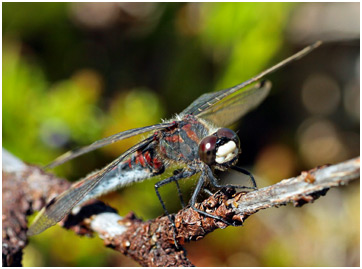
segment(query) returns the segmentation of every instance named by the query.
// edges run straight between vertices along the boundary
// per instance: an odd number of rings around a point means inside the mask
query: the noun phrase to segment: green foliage
[[[59,140],[52,137],[56,135],[62,140],[69,136],[79,143],[90,142],[99,137],[101,128],[101,119],[99,110],[95,105],[98,99],[99,89],[92,88],[82,84],[79,76],[73,76],[66,80],[52,84],[48,81],[40,67],[36,63],[32,63],[26,59],[20,57],[20,44],[16,41],[5,38],[3,46],[3,135],[4,147],[24,160],[33,163],[42,163],[47,162],[61,152],[54,149]],[[82,79],[89,79],[88,76]]]
[[[211,49],[216,59],[224,64],[222,79],[219,81],[218,89],[229,87],[250,78],[262,69],[268,63],[270,59],[279,49],[283,41],[283,32],[287,21],[288,13],[293,5],[292,3],[270,3],[267,5],[264,3],[210,3],[202,5],[201,12],[202,17],[201,36],[202,40],[207,47]]]

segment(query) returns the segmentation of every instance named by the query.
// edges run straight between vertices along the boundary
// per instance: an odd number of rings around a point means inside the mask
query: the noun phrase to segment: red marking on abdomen
[[[152,161],[152,165],[157,171],[161,169],[163,167],[163,163],[156,158],[153,158]]]
[[[128,165],[130,169],[137,168],[142,166],[143,168],[150,169],[152,173],[156,173],[156,174],[162,171],[163,171],[164,164],[158,159],[155,157],[153,157],[153,149],[149,150],[147,150],[143,152],[141,151],[136,151],[129,159],[124,161],[124,164],[128,164]]]
[[[199,139],[195,132],[191,130],[191,124],[187,124],[180,128],[183,129],[185,132],[186,130],[186,133],[189,138],[197,143],[199,143]]]
[[[148,151],[144,153],[144,156],[148,164],[149,165],[155,169],[158,170],[159,170],[161,166],[162,167],[163,164],[156,158],[152,158],[149,152]]]
[[[136,157],[135,162],[136,164],[140,163],[142,167],[145,167],[145,161],[143,156],[142,153],[139,153]]]
[[[131,159],[132,158],[128,159],[127,163],[128,162],[129,169],[130,168],[132,168],[132,163]]]
[[[145,158],[147,163],[150,164],[151,164],[151,157],[149,152],[148,151],[144,153],[144,158]]]

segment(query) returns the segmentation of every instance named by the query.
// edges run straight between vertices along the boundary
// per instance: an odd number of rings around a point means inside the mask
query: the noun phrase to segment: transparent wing
[[[212,122],[217,126],[229,126],[240,118],[248,112],[257,106],[265,99],[269,92],[271,87],[271,82],[265,81],[246,90],[237,92],[224,98],[207,109],[198,114],[197,117],[202,118],[208,121]]]
[[[84,179],[76,183],[69,189],[49,202],[39,213],[27,232],[28,236],[34,235],[38,234],[62,220],[103,178],[104,176],[114,168],[123,160],[130,154],[136,151],[145,147],[154,140],[152,136],[134,146],[129,149],[125,152],[119,157],[111,163],[96,173],[92,174]]]
[[[67,152],[59,157],[51,163],[44,167],[46,168],[52,168],[77,157],[81,155],[99,148],[113,143],[133,136],[151,131],[159,130],[164,129],[173,125],[173,123],[163,123],[154,125],[138,128],[127,130],[105,138],[95,142],[90,145],[86,146],[73,150]]]
[[[231,102],[235,102],[240,105],[239,109],[243,110],[243,113],[240,113],[240,117],[241,116],[250,110],[253,107],[245,108],[241,108],[248,103],[241,100],[237,102],[237,99],[247,98],[251,98],[249,94],[255,91],[254,103],[259,103],[255,100],[266,98],[262,94],[265,94],[266,90],[262,90],[262,85],[259,86],[260,90],[257,90],[258,86],[254,87],[252,91],[247,94],[241,93],[248,90],[242,89],[247,86],[259,80],[268,74],[278,69],[287,64],[304,56],[311,51],[321,45],[322,41],[318,41],[279,63],[264,71],[252,78],[246,81],[231,88],[216,92],[205,94],[201,96],[197,99],[188,107],[180,114],[182,115],[193,114],[202,117],[203,114],[208,119],[216,124],[219,122],[219,118],[223,115],[228,116],[232,115],[226,115],[224,112],[219,115],[221,116],[215,115],[216,120],[214,122],[211,113],[217,113],[218,109],[223,109],[227,102],[223,105],[220,104],[224,99],[231,95],[235,94],[234,101],[228,101]],[[256,95],[260,95],[264,97],[256,97]],[[234,122],[238,118],[233,117]],[[238,108],[235,104],[234,109]]]

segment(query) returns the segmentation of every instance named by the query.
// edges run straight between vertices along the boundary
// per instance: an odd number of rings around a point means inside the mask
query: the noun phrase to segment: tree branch
[[[124,217],[119,216],[114,209],[98,201],[92,201],[83,206],[76,215],[71,214],[60,223],[64,227],[70,229],[81,235],[96,232],[104,241],[106,245],[131,257],[144,266],[192,266],[191,262],[187,259],[185,250],[174,247],[173,231],[168,218],[164,216],[144,222],[131,213]],[[300,176],[284,180],[274,185],[251,192],[240,192],[236,193],[234,189],[224,188],[197,205],[198,208],[221,217],[237,226],[242,225],[245,219],[261,209],[280,206],[290,202],[297,206],[312,202],[327,192],[329,188],[344,185],[350,181],[359,178],[360,172],[360,157],[335,165],[318,167],[306,172],[302,172]],[[46,201],[69,187],[70,183],[62,179],[56,178],[52,175],[45,173],[35,166],[19,165],[17,169],[9,169],[10,165],[5,165],[4,160],[8,160],[3,151],[3,265],[20,265],[22,248],[26,245],[26,214],[30,214],[45,205]],[[207,234],[218,228],[228,227],[225,223],[203,216],[188,207],[179,211],[174,217],[177,230],[177,241],[181,245],[192,240],[200,240]]]

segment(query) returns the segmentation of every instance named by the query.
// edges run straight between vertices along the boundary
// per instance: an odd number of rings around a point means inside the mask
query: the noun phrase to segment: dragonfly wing
[[[169,123],[164,123],[138,128],[127,130],[113,135],[97,141],[87,146],[82,147],[74,150],[69,151],[59,157],[51,163],[44,167],[46,168],[52,168],[57,166],[86,153],[94,150],[99,148],[113,143],[133,136],[151,131],[160,130],[169,127],[173,126],[173,122]]]
[[[251,110],[257,106],[265,99],[269,92],[271,87],[271,82],[267,81],[264,81],[248,89],[243,91],[239,91],[222,99],[207,109],[199,113],[197,117],[204,119],[213,123],[217,126],[229,126]]]
[[[76,183],[69,189],[49,202],[39,213],[34,221],[30,227],[27,234],[31,236],[39,233],[54,225],[63,219],[103,178],[105,175],[113,169],[123,160],[130,154],[145,147],[153,141],[153,136],[151,136],[134,146],[129,149],[125,152],[119,157],[111,163],[99,171],[90,175],[84,179]]]
[[[212,121],[212,115],[206,116],[206,114],[215,113],[218,109],[225,108],[219,103],[225,98],[227,98],[235,93],[239,97],[235,97],[236,99],[241,98],[244,96],[240,91],[243,92],[245,87],[259,80],[265,76],[273,72],[287,64],[304,56],[310,52],[314,49],[321,45],[322,41],[318,41],[293,55],[288,58],[269,68],[260,73],[254,77],[248,80],[233,87],[223,90],[216,92],[205,94],[201,96],[197,99],[188,107],[181,113],[181,116],[191,114],[198,116],[199,114],[203,114]],[[245,111],[239,116],[241,116],[251,109],[247,108],[242,110]],[[237,120],[235,116],[233,121]],[[245,104],[247,102],[239,102]],[[258,98],[254,97],[256,101]],[[228,117],[231,115],[227,115]],[[262,90],[258,91],[261,92]]]

